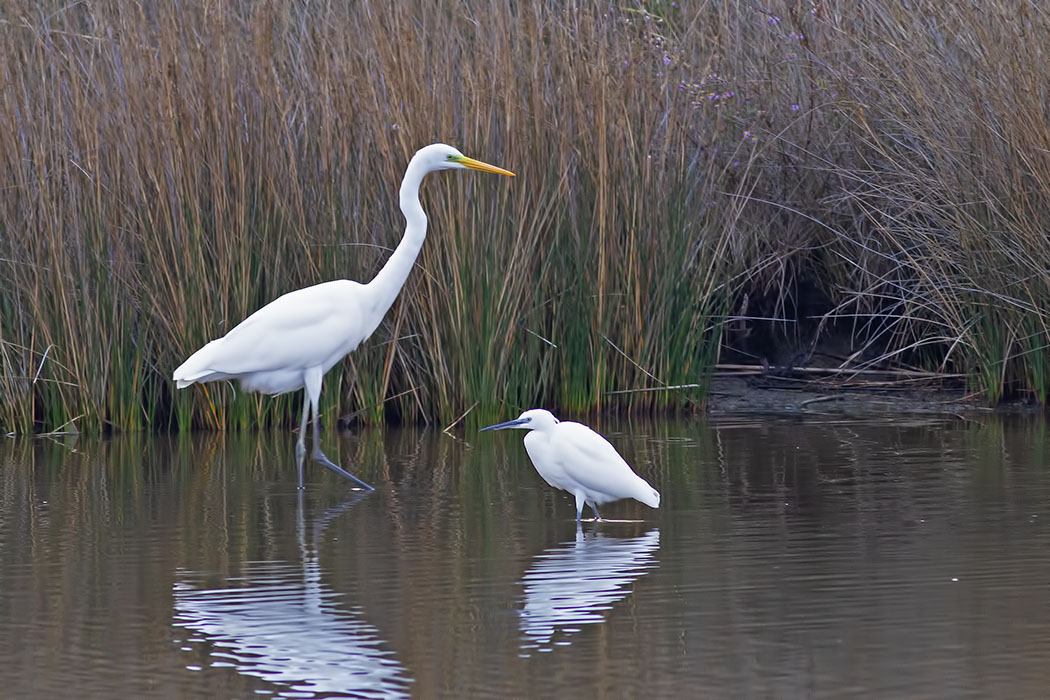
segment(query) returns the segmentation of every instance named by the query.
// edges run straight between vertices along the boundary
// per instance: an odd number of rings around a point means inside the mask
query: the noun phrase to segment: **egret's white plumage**
[[[584,503],[590,505],[597,519],[602,519],[595,506],[623,498],[633,498],[653,508],[659,508],[660,494],[650,484],[636,474],[610,443],[603,437],[588,427],[579,423],[558,420],[547,410],[533,409],[524,412],[515,420],[486,427],[482,431],[512,428],[530,430],[524,439],[525,448],[538,473],[551,486],[568,492],[576,498],[577,520],[581,519]]]
[[[300,489],[305,448],[305,431],[311,408],[314,416],[314,460],[366,487],[372,488],[330,461],[320,449],[318,414],[319,397],[324,374],[374,332],[407,279],[426,236],[427,220],[418,197],[423,177],[432,171],[465,168],[513,176],[510,172],[467,157],[453,147],[443,144],[434,144],[420,149],[409,162],[400,190],[400,208],[407,221],[403,239],[375,278],[366,284],[348,280],[331,281],[287,293],[253,313],[224,336],[206,344],[172,373],[178,389],[197,383],[237,378],[244,390],[279,394],[304,388],[304,404],[297,450]]]

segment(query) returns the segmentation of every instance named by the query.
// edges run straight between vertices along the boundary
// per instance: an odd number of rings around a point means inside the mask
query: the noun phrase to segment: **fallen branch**
[[[799,403],[799,408],[803,408],[811,404],[823,402],[838,399],[845,398],[842,396],[826,395],[805,400]]]
[[[608,391],[602,392],[603,395],[637,393],[663,391],[667,391],[690,388],[699,388],[701,384],[684,384],[670,386],[647,388],[631,389]]]
[[[714,369],[719,370],[744,371],[750,372],[767,373],[778,371],[805,374],[852,375],[888,375],[892,376],[934,379],[944,379],[965,378],[965,374],[912,370],[889,370],[834,368],[800,367],[778,367],[770,366],[766,368],[761,365],[723,364],[717,364]]]

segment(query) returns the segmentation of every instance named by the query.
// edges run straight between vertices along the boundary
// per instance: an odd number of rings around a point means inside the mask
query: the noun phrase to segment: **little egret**
[[[172,373],[179,389],[193,384],[219,380],[238,379],[244,391],[258,391],[273,395],[304,389],[304,403],[296,454],[300,490],[303,486],[306,427],[311,408],[313,415],[314,460],[367,489],[373,488],[334,463],[321,452],[318,407],[324,374],[374,332],[404,284],[426,238],[427,219],[418,196],[423,177],[430,172],[448,169],[470,169],[512,176],[509,171],[467,157],[450,145],[434,144],[418,150],[409,163],[400,188],[400,208],[407,222],[403,238],[379,273],[367,285],[348,280],[330,281],[287,293],[261,308],[220,338],[205,344]]]
[[[547,410],[533,409],[523,412],[517,419],[482,428],[483,431],[517,428],[531,431],[524,438],[525,448],[538,473],[549,485],[568,492],[576,498],[577,522],[581,520],[584,504],[589,504],[597,520],[602,520],[596,505],[624,498],[633,498],[653,508],[659,508],[660,494],[650,484],[636,474],[610,443],[602,436],[580,423],[560,421]]]

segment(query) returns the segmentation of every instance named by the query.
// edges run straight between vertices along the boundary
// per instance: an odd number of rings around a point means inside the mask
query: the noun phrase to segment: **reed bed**
[[[331,278],[370,279],[401,236],[396,186],[414,149],[437,140],[519,173],[515,180],[456,174],[431,175],[423,191],[431,234],[402,296],[372,339],[326,379],[324,414],[372,422],[477,420],[539,404],[574,412],[605,408],[651,411],[701,405],[713,366],[741,334],[765,324],[773,340],[811,346],[825,333],[849,338],[843,367],[909,365],[964,374],[991,403],[1011,393],[1047,400],[1050,170],[1049,67],[1031,57],[1050,37],[1047,14],[1035,3],[999,1],[981,9],[943,1],[886,9],[878,2],[702,3],[408,2],[14,2],[0,10],[0,423],[8,431],[52,430],[73,422],[80,430],[254,426],[289,422],[299,399],[246,396],[221,383],[176,393],[169,373],[185,356],[281,293]]]

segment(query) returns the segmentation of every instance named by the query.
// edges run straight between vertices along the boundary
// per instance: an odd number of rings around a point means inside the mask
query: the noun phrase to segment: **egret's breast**
[[[526,450],[536,470],[545,481],[553,487],[568,491],[572,490],[573,483],[568,477],[561,463],[561,459],[549,437],[540,431],[532,431],[525,436],[524,442]]]

